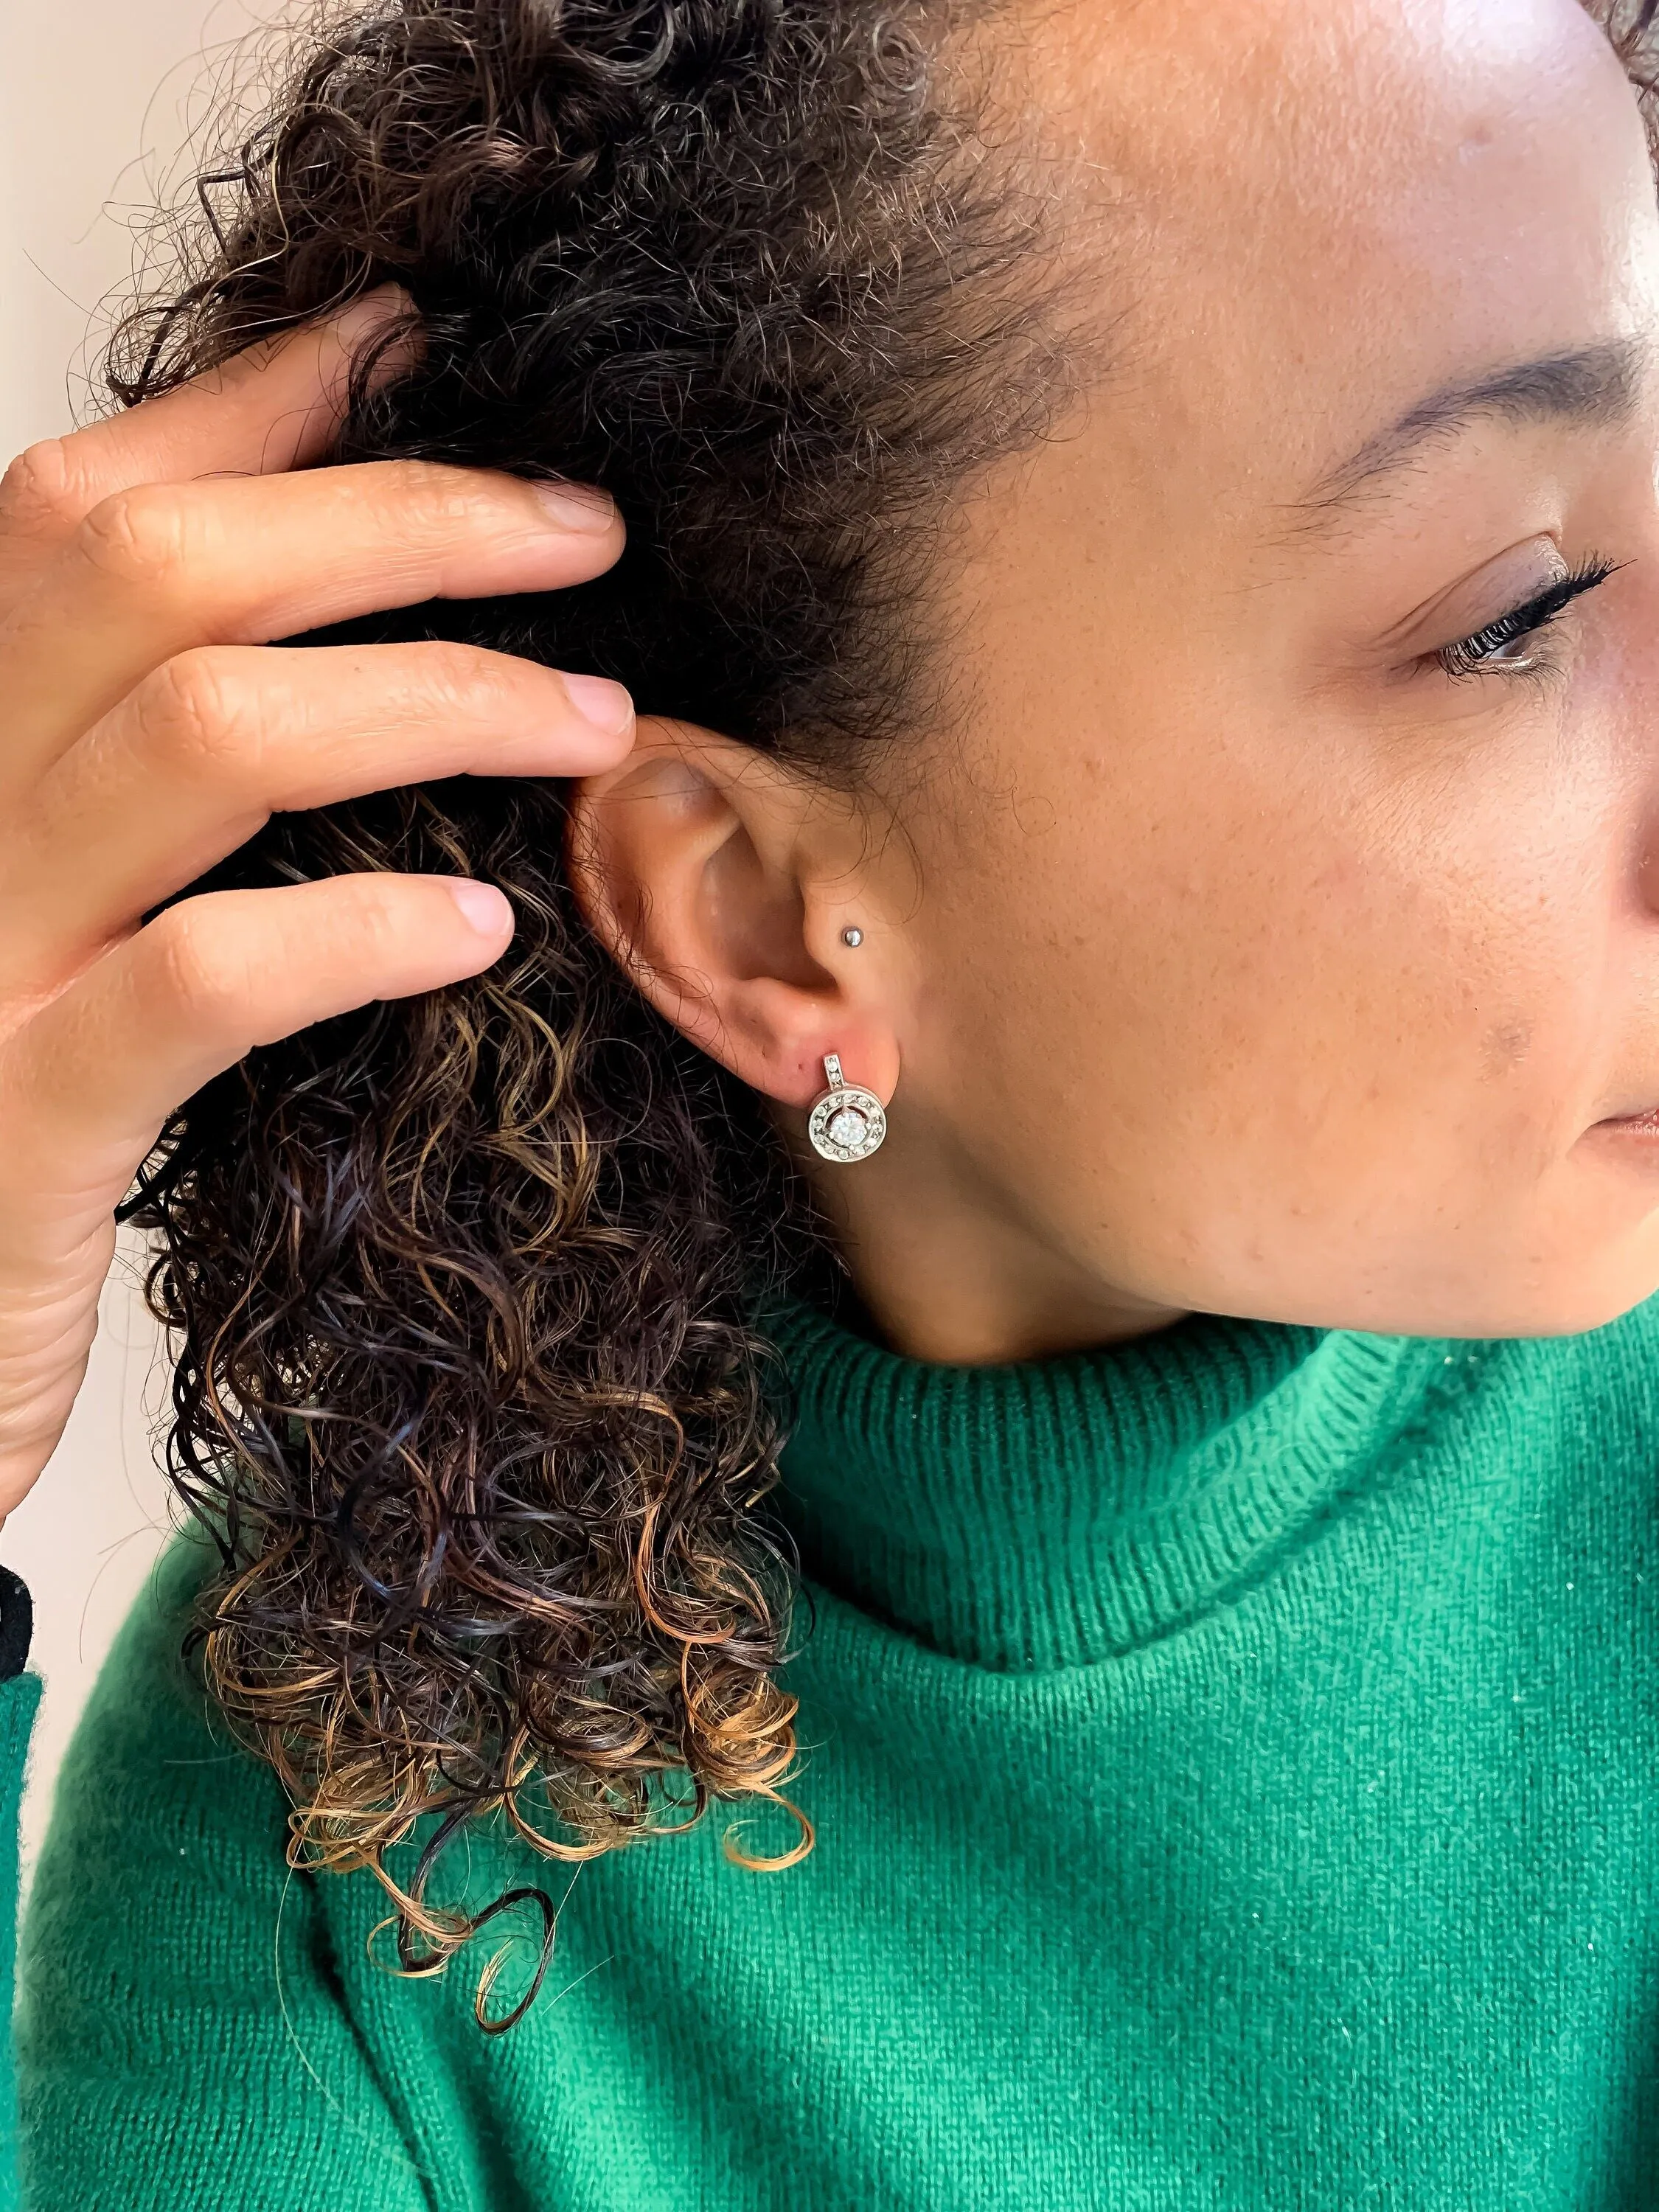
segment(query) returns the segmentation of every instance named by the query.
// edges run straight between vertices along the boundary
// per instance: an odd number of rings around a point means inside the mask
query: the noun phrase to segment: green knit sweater
[[[367,1953],[385,1900],[369,1876],[289,1876],[275,1781],[214,1734],[177,1656],[179,1607],[200,1554],[179,1545],[126,1626],[69,1756],[22,1941],[17,2030],[21,2203],[38,2212],[1602,2212],[1659,2203],[1659,1299],[1601,1332],[1547,1341],[1436,1342],[1194,1318],[1141,1344],[1006,1369],[951,1370],[905,1362],[806,1315],[785,1331],[802,1407],[782,1501],[801,1540],[816,1614],[789,1673],[807,1752],[793,1794],[817,1826],[817,1850],[787,1872],[749,1872],[721,1855],[726,1815],[583,1867],[570,1887],[549,1984],[520,2028],[485,2040],[470,2019],[478,1955],[435,1982],[398,1979]],[[472,1849],[477,1899],[547,1870],[497,1837]],[[15,1790],[35,1686],[0,1684]],[[772,1812],[746,1832],[757,1850],[793,1832]]]

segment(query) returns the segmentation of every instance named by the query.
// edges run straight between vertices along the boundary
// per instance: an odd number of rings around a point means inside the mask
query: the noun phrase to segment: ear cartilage
[[[840,1164],[849,1164],[867,1157],[881,1146],[886,1133],[886,1115],[882,1103],[872,1092],[846,1082],[838,1054],[830,1053],[823,1060],[827,1088],[812,1104],[807,1129],[811,1145],[822,1158]]]

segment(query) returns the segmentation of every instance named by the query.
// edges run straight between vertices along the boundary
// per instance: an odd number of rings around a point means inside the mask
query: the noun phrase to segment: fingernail
[[[599,534],[611,529],[617,515],[614,501],[604,492],[591,487],[541,482],[531,484],[530,489],[562,530],[588,534]]]
[[[452,880],[448,886],[452,897],[467,922],[480,936],[498,939],[512,924],[512,908],[504,894],[493,886],[468,878]]]
[[[586,674],[566,674],[562,678],[570,702],[582,718],[607,735],[617,734],[631,724],[635,712],[631,695],[624,686],[612,680]]]

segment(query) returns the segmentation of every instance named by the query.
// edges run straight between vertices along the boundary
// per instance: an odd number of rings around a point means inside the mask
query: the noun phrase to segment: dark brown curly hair
[[[253,1054],[177,1112],[125,1211],[160,1240],[149,1296],[178,1343],[169,1472],[218,1550],[195,1632],[216,1700],[291,1793],[294,1863],[373,1869],[391,1893],[404,1971],[439,1972],[483,1923],[428,1900],[436,1857],[468,1820],[497,1814],[544,1856],[577,1859],[700,1816],[712,1799],[776,1798],[793,1760],[793,1703],[778,1686],[796,1577],[787,1536],[765,1511],[787,1398],[763,1340],[766,1304],[787,1284],[834,1279],[807,1195],[757,1102],[653,1013],[586,930],[562,872],[567,794],[558,783],[460,779],[277,819],[208,880],[215,886],[299,881],[346,869],[455,870],[499,884],[516,909],[514,944],[489,973],[418,1000],[375,1005]],[[642,711],[683,716],[841,779],[936,711],[927,586],[951,489],[1042,434],[1067,384],[1046,208],[991,124],[990,77],[962,58],[995,0],[385,0],[331,12],[299,41],[264,118],[200,185],[163,289],[120,325],[107,367],[111,393],[131,404],[390,280],[412,305],[357,361],[334,460],[410,456],[603,483],[628,522],[627,553],[607,576],[565,593],[435,604],[318,634],[342,640],[453,637],[623,680]],[[405,1885],[384,1859],[420,1823],[424,1848]],[[410,326],[420,333],[415,365],[375,377]],[[1633,41],[1655,0],[1613,27]]]
[[[568,800],[558,783],[459,779],[278,819],[194,890],[375,868],[465,872],[500,884],[516,909],[515,941],[489,973],[418,1000],[373,1006],[254,1054],[173,1116],[125,1212],[160,1240],[149,1292],[178,1346],[168,1471],[218,1550],[194,1633],[216,1699],[291,1793],[294,1863],[373,1869],[392,1893],[404,1970],[438,1972],[481,1923],[427,1899],[434,1859],[467,1820],[496,1813],[545,1856],[577,1859],[700,1816],[710,1799],[775,1798],[794,1755],[793,1702],[778,1686],[795,1579],[787,1537],[766,1514],[786,1395],[757,1324],[770,1296],[831,1261],[783,1147],[757,1102],[652,1012],[586,929],[562,870]],[[1031,305],[1042,218],[943,56],[963,9],[919,0],[398,0],[333,13],[301,42],[266,118],[201,187],[166,291],[118,327],[107,382],[130,404],[392,279],[412,305],[359,359],[333,460],[412,456],[603,483],[627,520],[628,550],[610,574],[568,592],[434,604],[316,634],[319,640],[454,637],[626,682],[641,710],[679,715],[843,776],[858,746],[901,736],[929,696],[918,595],[944,489],[1042,431],[1061,358]],[[384,1854],[431,1815],[415,1875],[400,1886]],[[386,381],[374,372],[412,325],[419,358]]]

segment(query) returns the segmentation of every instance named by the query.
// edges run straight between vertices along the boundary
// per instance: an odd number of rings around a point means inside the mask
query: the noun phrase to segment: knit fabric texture
[[[799,1307],[778,1323],[797,1401],[781,1506],[800,1540],[807,1590],[789,1669],[805,1753],[790,1792],[817,1826],[817,1850],[786,1872],[747,1871],[720,1850],[734,1808],[577,1870],[550,1868],[496,1832],[473,1842],[464,1881],[475,1905],[527,1881],[563,1899],[553,1970],[520,2027],[486,2039],[471,2021],[472,1990],[502,1923],[439,1980],[399,1979],[372,1877],[290,1875],[276,1783],[214,1729],[178,1647],[200,1545],[179,1540],[125,1628],[70,1752],[23,1933],[16,2038],[22,2204],[40,2212],[1631,2212],[1659,2205],[1659,1300],[1601,1331],[1539,1341],[1436,1342],[1193,1317],[1137,1344],[1001,1369],[954,1370],[900,1359]],[[12,1803],[35,1683],[0,1683]],[[794,1830],[775,1809],[741,1815],[747,1849],[775,1851]]]

